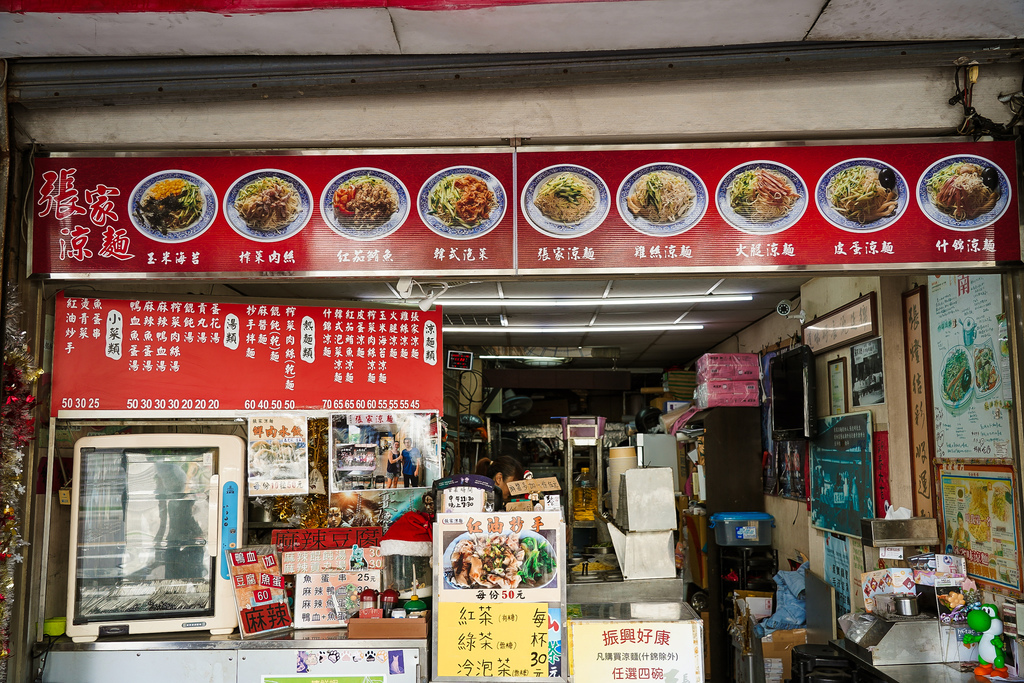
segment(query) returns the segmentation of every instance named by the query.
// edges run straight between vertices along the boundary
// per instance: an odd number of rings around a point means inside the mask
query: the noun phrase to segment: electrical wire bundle
[[[984,136],[990,136],[996,139],[1011,139],[1015,137],[1014,128],[1024,119],[1024,77],[1022,77],[1021,89],[1014,93],[999,95],[998,99],[1008,105],[1013,115],[1007,124],[998,124],[988,118],[981,116],[973,106],[973,89],[978,77],[979,67],[975,62],[956,65],[954,76],[956,94],[947,101],[952,107],[959,103],[963,108],[964,119],[957,129],[958,134],[972,136],[976,140]],[[963,74],[963,84],[961,87],[961,74]]]

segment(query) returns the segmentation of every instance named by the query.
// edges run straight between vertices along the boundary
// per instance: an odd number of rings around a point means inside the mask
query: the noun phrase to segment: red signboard
[[[354,275],[382,277],[400,274],[495,275],[576,272],[629,273],[892,268],[944,264],[965,267],[1019,262],[1021,256],[1014,142],[590,150],[576,149],[440,153],[207,157],[43,158],[36,160],[33,272],[54,277],[234,275],[257,277]]]
[[[370,275],[431,272],[438,275],[513,272],[513,213],[510,209],[513,165],[511,151],[440,154],[264,156],[217,157],[37,158],[32,272],[53,275],[143,274],[165,276],[228,273],[257,277],[293,274]],[[467,178],[468,190],[451,187],[458,180]],[[454,208],[453,191],[467,206]],[[354,193],[341,203],[344,192]]]
[[[219,415],[268,411],[363,411],[441,410],[443,395],[441,348],[441,312],[400,309],[190,301],[60,298],[56,301],[51,412],[55,415],[133,413]]]
[[[518,231],[518,273],[545,273],[591,269],[603,272],[741,270],[814,267],[862,268],[911,264],[1020,261],[1019,221],[1015,188],[1015,154],[1013,142],[842,146],[756,147],[697,149],[520,152],[517,156],[521,216]],[[936,208],[928,195],[927,181],[941,178],[948,166],[973,162],[995,180],[997,198],[990,210],[960,222]],[[573,225],[551,220],[537,208],[537,199],[551,179],[567,173],[596,188],[593,213]],[[836,186],[868,173],[892,184],[892,205],[859,222],[836,208]],[[660,180],[681,185],[682,195],[693,195],[679,217],[656,212],[654,221],[645,219],[645,212],[654,209],[646,183]],[[792,202],[759,216],[746,198],[742,183],[758,176]]]

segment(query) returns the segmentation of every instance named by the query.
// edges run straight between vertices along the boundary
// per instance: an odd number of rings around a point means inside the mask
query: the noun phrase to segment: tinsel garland
[[[300,528],[319,528],[327,526],[327,514],[329,506],[329,494],[312,494],[305,496],[281,496],[265,499],[264,505],[269,505],[276,519]],[[329,418],[315,418],[308,421],[307,429],[308,435],[307,451],[309,458],[309,469],[311,477],[313,472],[317,471],[325,485],[328,480],[327,475],[329,440]]]
[[[34,437],[34,418],[32,414],[36,406],[35,398],[31,393],[32,386],[43,372],[34,365],[26,340],[27,335],[20,326],[21,310],[17,290],[13,285],[8,287],[5,317],[3,375],[3,404],[0,410],[0,642],[0,681],[6,681],[10,651],[10,619],[14,605],[14,576],[16,565],[23,560],[21,550],[26,544],[21,534],[20,521],[21,501],[26,490],[22,480],[24,448]]]

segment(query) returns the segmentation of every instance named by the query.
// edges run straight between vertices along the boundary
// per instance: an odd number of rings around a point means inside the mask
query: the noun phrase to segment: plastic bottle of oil
[[[594,487],[589,474],[589,468],[584,467],[574,481],[573,494],[573,515],[575,520],[594,520],[597,507],[596,489]]]

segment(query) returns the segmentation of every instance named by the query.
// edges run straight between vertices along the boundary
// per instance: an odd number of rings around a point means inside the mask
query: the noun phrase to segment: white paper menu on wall
[[[928,295],[930,345],[932,365],[931,374],[934,411],[936,458],[941,459],[970,458],[1012,458],[1010,442],[1011,432],[1009,409],[1012,392],[1010,386],[1009,363],[1002,304],[1001,275],[944,275],[929,278]]]

